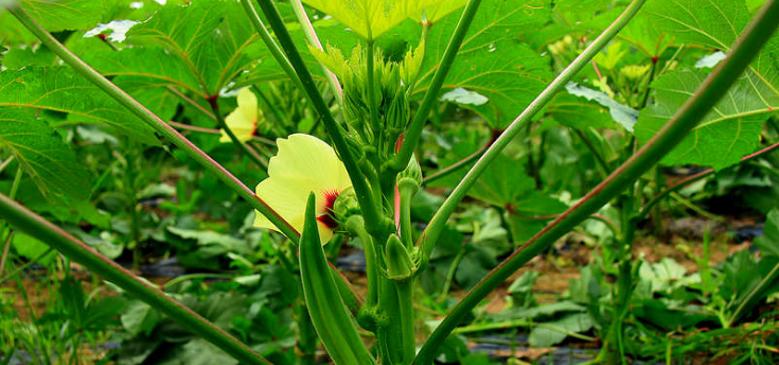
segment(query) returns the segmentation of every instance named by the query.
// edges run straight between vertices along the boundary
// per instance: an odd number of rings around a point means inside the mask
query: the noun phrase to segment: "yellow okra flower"
[[[235,135],[239,141],[244,142],[249,140],[255,135],[259,119],[261,112],[258,108],[257,98],[251,90],[247,87],[240,90],[237,96],[237,108],[230,113],[225,119],[226,125]],[[222,143],[229,143],[231,140],[225,131],[221,129],[221,135],[219,141]]]
[[[333,149],[327,143],[313,136],[304,134],[294,134],[285,139],[277,139],[278,153],[269,160],[268,177],[257,185],[256,193],[263,199],[283,218],[299,231],[304,227],[306,202],[311,191],[316,195],[316,214],[320,239],[323,244],[329,241],[337,224],[332,214],[332,208],[338,196],[352,186],[347,171]],[[278,230],[269,220],[258,213],[254,226]]]

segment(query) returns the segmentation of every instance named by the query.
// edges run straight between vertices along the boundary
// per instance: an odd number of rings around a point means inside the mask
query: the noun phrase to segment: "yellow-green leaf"
[[[424,18],[433,22],[464,5],[465,0],[344,0],[304,0],[305,3],[331,16],[350,28],[358,34],[367,39],[375,39],[404,20],[410,18],[417,20]]]

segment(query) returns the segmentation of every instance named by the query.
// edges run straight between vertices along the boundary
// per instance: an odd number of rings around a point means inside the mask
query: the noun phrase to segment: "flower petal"
[[[238,105],[236,109],[231,112],[225,119],[225,123],[235,135],[239,141],[244,142],[252,138],[257,127],[257,123],[259,112],[257,105],[257,98],[249,88],[243,88],[238,92],[237,101]],[[231,141],[226,132],[222,129],[219,142],[226,143]]]
[[[255,192],[296,229],[302,230],[307,198],[310,192],[316,193],[317,216],[327,214],[326,205],[326,194],[338,193],[352,186],[347,171],[335,152],[329,145],[313,136],[302,134],[294,134],[285,139],[277,139],[278,154],[270,159],[268,171],[269,177],[258,184]],[[319,221],[320,238],[324,244],[334,235],[331,228]],[[265,217],[257,214],[255,226],[277,230]]]

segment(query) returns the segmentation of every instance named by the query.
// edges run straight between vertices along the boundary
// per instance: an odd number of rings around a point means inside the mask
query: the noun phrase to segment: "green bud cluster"
[[[349,218],[356,215],[360,215],[360,206],[353,188],[348,188],[340,193],[333,204],[333,214],[338,222],[347,222]]]
[[[311,50],[315,57],[338,77],[343,87],[343,113],[347,129],[347,137],[353,145],[380,147],[382,150],[375,151],[380,157],[393,153],[394,142],[410,122],[411,115],[409,97],[417,74],[421,66],[423,54],[423,43],[416,50],[410,51],[399,61],[387,60],[380,50],[374,51],[374,73],[376,102],[380,125],[379,130],[373,130],[370,122],[371,118],[367,68],[367,49],[358,45],[347,59],[339,50],[329,45],[325,52],[315,49]],[[390,142],[380,146],[376,143],[381,137]]]

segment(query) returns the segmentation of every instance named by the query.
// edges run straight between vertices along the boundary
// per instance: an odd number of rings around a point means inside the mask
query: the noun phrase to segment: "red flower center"
[[[335,219],[333,210],[334,204],[340,193],[336,191],[323,191],[324,205],[324,214],[318,216],[316,219],[327,227],[331,229],[337,227],[338,223]]]

